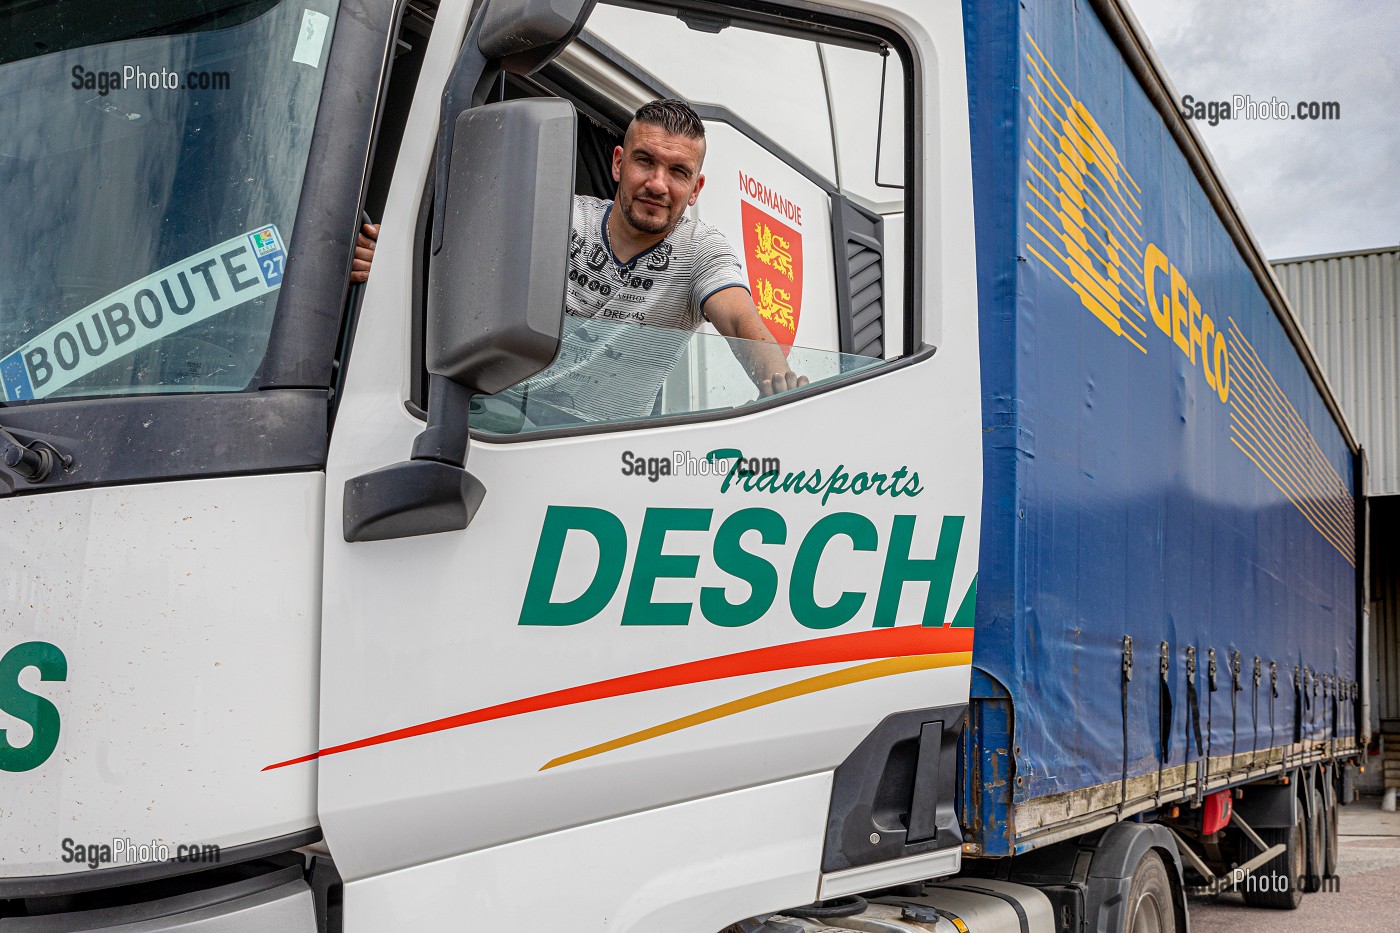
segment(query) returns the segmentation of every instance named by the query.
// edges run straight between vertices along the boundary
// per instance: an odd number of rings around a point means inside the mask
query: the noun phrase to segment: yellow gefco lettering
[[[1197,351],[1199,347],[1199,364],[1208,387],[1224,402],[1228,399],[1229,383],[1229,367],[1228,350],[1224,333],[1218,329],[1210,314],[1204,311],[1184,275],[1155,244],[1149,242],[1144,255],[1144,277],[1152,319],[1158,328],[1188,359],[1193,366],[1197,365]]]

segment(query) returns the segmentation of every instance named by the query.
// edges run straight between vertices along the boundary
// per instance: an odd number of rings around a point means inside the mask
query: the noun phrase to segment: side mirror
[[[468,388],[473,394],[495,394],[546,368],[558,353],[561,337],[576,153],[576,117],[573,105],[564,99],[540,98],[507,101],[467,110],[457,120],[443,223],[443,246],[431,260],[427,298],[426,361],[428,371]]]
[[[427,301],[426,364],[431,375],[427,426],[413,444],[412,459],[346,481],[342,529],[347,542],[378,540],[465,529],[485,496],[484,486],[465,469],[469,435],[469,402],[474,394],[495,394],[546,368],[558,353],[561,339],[574,180],[576,121],[573,105],[561,99],[521,99],[465,110],[456,120],[444,202],[441,249],[431,258]]]

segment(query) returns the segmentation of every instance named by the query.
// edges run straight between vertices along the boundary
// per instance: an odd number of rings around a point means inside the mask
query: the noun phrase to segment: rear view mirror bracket
[[[557,357],[561,341],[576,147],[576,114],[571,103],[554,97],[497,102],[467,110],[457,116],[442,218],[442,247],[430,260],[425,329],[425,361],[431,377],[425,428],[414,441],[411,459],[346,481],[342,527],[346,542],[366,541],[458,530],[468,526],[485,495],[485,487],[465,470],[469,439],[469,406],[473,395],[498,393],[543,370]]]

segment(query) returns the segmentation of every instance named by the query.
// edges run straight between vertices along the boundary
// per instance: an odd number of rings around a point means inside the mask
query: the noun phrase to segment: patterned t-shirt
[[[614,203],[585,196],[574,196],[563,346],[560,357],[550,368],[526,383],[531,398],[539,399],[587,421],[604,421],[645,416],[652,412],[662,383],[678,362],[694,332],[703,321],[702,305],[716,291],[735,286],[746,288],[743,271],[725,236],[712,225],[683,217],[665,239],[623,265],[611,251],[606,224]]]

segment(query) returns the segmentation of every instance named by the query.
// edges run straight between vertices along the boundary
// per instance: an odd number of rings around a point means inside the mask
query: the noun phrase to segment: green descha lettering
[[[776,569],[765,559],[743,549],[742,538],[748,531],[757,531],[762,544],[785,544],[787,537],[787,526],[781,515],[771,509],[749,508],[734,513],[722,523],[716,534],[713,550],[715,562],[719,569],[749,584],[751,591],[748,600],[735,604],[727,600],[725,587],[703,587],[700,596],[701,612],[709,622],[724,627],[736,627],[746,625],[760,618],[771,606],[776,596],[779,582]]]
[[[866,517],[856,513],[842,512],[828,515],[813,525],[800,546],[793,566],[789,597],[793,616],[803,626],[815,629],[835,628],[851,620],[859,610],[866,597],[865,593],[845,592],[830,606],[820,606],[815,599],[815,581],[818,564],[828,543],[839,534],[850,538],[854,551],[875,551],[878,547],[878,533],[873,523]]]
[[[708,531],[713,510],[682,508],[651,508],[646,510],[622,619],[621,625],[688,625],[691,603],[653,602],[652,595],[656,581],[661,578],[695,578],[700,558],[696,555],[669,555],[662,552],[667,531]]]
[[[950,625],[954,628],[972,628],[975,624],[975,610],[977,586],[977,577],[975,573],[958,610]]]
[[[908,582],[927,581],[929,586],[921,625],[928,627],[942,626],[947,611],[952,578],[958,554],[964,520],[963,516],[945,516],[942,521],[935,556],[931,559],[915,559],[910,557],[910,549],[916,516],[899,514],[894,520],[874,621],[874,627],[893,627],[904,585]]]
[[[26,691],[19,684],[19,676],[28,667],[38,668],[40,681],[66,681],[67,663],[63,652],[52,644],[35,641],[17,645],[0,657],[0,710],[30,725],[33,731],[31,740],[23,747],[16,747],[8,741],[5,729],[0,728],[0,771],[25,772],[38,767],[50,757],[58,743],[61,722],[58,709],[48,699]]]
[[[965,518],[944,515],[932,556],[911,556],[917,516],[893,515],[887,542],[869,517],[855,512],[833,512],[821,517],[799,541],[789,542],[789,528],[781,513],[765,508],[745,508],[728,515],[710,537],[671,538],[669,554],[666,541],[670,532],[711,532],[714,515],[712,509],[659,507],[645,509],[620,620],[622,626],[687,626],[696,602],[704,619],[717,627],[736,628],[751,624],[773,611],[780,587],[785,545],[796,545],[788,587],[788,618],[809,629],[828,630],[851,622],[874,596],[873,627],[895,626],[906,584],[928,584],[920,624],[928,628],[945,626]],[[519,625],[570,626],[598,617],[615,598],[628,561],[629,537],[621,519],[605,509],[551,505],[546,513],[519,618]],[[577,535],[591,536],[599,551],[583,592],[571,598],[556,596],[559,572],[571,532],[575,548],[586,546]],[[843,589],[829,605],[819,604],[816,593],[819,568],[825,566],[827,580],[857,580],[872,570],[869,559],[850,560],[844,543],[832,544],[839,536],[848,539],[850,550],[860,552],[886,551],[877,595],[873,578],[863,588]],[[659,601],[654,597],[659,580],[696,580],[702,556],[708,556],[729,581],[686,589],[678,601]],[[958,602],[951,625],[970,628],[975,620],[976,576]],[[567,558],[573,566],[581,562],[575,551]]]
[[[627,535],[621,520],[608,511],[588,507],[550,506],[546,514],[519,619],[519,625],[563,626],[578,624],[594,617],[606,607],[621,580],[627,553]],[[571,601],[553,602],[554,589],[567,536],[570,531],[582,532],[593,536],[599,550],[598,564],[591,581],[583,593]]]

